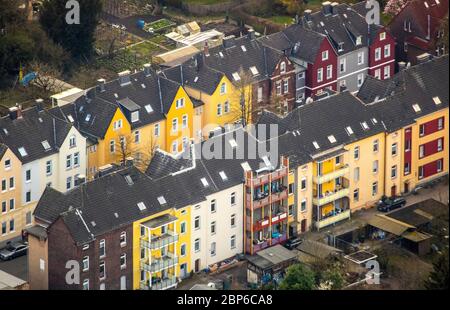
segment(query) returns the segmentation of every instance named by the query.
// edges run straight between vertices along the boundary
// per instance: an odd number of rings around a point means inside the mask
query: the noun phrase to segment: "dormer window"
[[[343,51],[344,50],[343,45],[344,47],[344,43],[342,42],[341,41],[338,45],[338,51]]]
[[[131,113],[131,122],[133,123],[139,121],[139,111],[135,111]]]
[[[359,35],[356,39],[356,45],[361,45],[362,43],[362,37],[360,36]]]

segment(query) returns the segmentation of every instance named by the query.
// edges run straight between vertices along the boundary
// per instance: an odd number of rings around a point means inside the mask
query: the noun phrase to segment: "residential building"
[[[424,53],[428,53],[435,56],[443,55],[447,53],[443,40],[445,32],[449,30],[445,28],[445,19],[448,19],[448,12],[449,4],[448,0],[414,0],[408,2],[392,20],[388,26],[389,30],[396,39],[397,42],[396,49],[397,60],[407,62],[415,65],[418,61],[418,57]]]

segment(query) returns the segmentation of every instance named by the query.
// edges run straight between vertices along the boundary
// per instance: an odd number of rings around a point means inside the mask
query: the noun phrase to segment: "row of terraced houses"
[[[311,230],[319,230],[350,218],[355,210],[372,207],[381,196],[405,193],[432,180],[448,175],[448,55],[403,70],[390,79],[382,81],[371,77],[367,78],[358,93],[341,92],[296,108],[284,117],[265,111],[257,121],[258,125],[279,125],[276,137],[267,137],[267,127],[223,129],[208,139],[187,145],[181,154],[174,155],[162,150],[157,150],[145,171],[138,170],[131,161],[122,166],[111,165],[94,178],[66,192],[47,186],[35,210],[36,225],[27,229],[30,246],[29,271],[31,288],[56,289],[170,289],[191,274],[209,268],[240,253],[251,254]],[[70,259],[80,265],[80,280],[74,284],[65,283],[66,264]],[[256,156],[252,153],[255,145],[258,151]],[[278,153],[270,152],[277,145]]]

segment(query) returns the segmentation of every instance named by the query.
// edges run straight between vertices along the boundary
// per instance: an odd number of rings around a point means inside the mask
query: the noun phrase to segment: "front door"
[[[307,220],[305,219],[304,218],[301,222],[301,231],[302,233],[306,232],[307,226]]]
[[[196,259],[198,260],[195,260],[195,271],[196,273],[200,271],[200,259]]]
[[[404,192],[407,193],[409,192],[409,184],[410,183],[406,182],[404,184]]]
[[[181,264],[180,269],[180,278],[183,279],[187,277],[187,265],[188,264],[185,263]]]
[[[391,197],[395,197],[396,195],[396,185],[395,185],[391,187]]]

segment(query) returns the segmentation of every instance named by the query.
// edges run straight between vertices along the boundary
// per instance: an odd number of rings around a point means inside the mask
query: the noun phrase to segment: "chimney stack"
[[[119,78],[119,82],[121,86],[127,85],[127,84],[131,83],[131,81],[130,77],[131,71],[129,70],[128,70],[118,73]]]
[[[18,108],[16,107],[13,107],[9,108],[9,116],[11,120],[16,120],[18,117]]]
[[[195,63],[197,71],[199,71],[203,65],[203,57],[202,53],[199,53],[195,55]]]
[[[149,77],[151,74],[151,64],[144,64],[144,73],[146,77]]]
[[[322,10],[324,15],[328,15],[331,14],[331,2],[327,1],[322,3]]]
[[[37,99],[36,98],[35,104],[38,111],[38,112],[42,112],[43,110],[43,99],[39,99],[41,98]]]
[[[233,35],[229,35],[231,36],[224,37],[223,40],[223,44],[224,48],[228,48],[234,46],[234,44],[235,36]]]
[[[204,53],[207,58],[210,54],[209,55],[209,50],[208,41],[205,41],[204,48]]]
[[[75,186],[78,186],[86,182],[86,176],[82,174],[78,175],[78,176],[75,181]]]
[[[417,62],[418,64],[425,63],[433,59],[433,56],[431,54],[427,53],[423,53],[423,54],[417,56]]]
[[[337,11],[337,7],[339,4],[338,2],[335,2],[331,3],[331,14],[335,15],[335,14],[339,13]]]
[[[21,119],[23,117],[22,114],[22,105],[18,104],[16,104],[17,110],[17,119]]]
[[[106,80],[102,78],[97,80],[97,88],[98,92],[102,93],[103,91],[104,93],[105,89]]]
[[[405,69],[406,67],[406,63],[402,61],[400,62],[398,62],[399,71],[401,71]]]
[[[254,29],[249,29],[248,34],[248,39],[250,40],[254,40],[255,38],[255,33]]]
[[[304,18],[306,21],[310,21],[311,19],[312,10],[308,9],[304,11]]]

